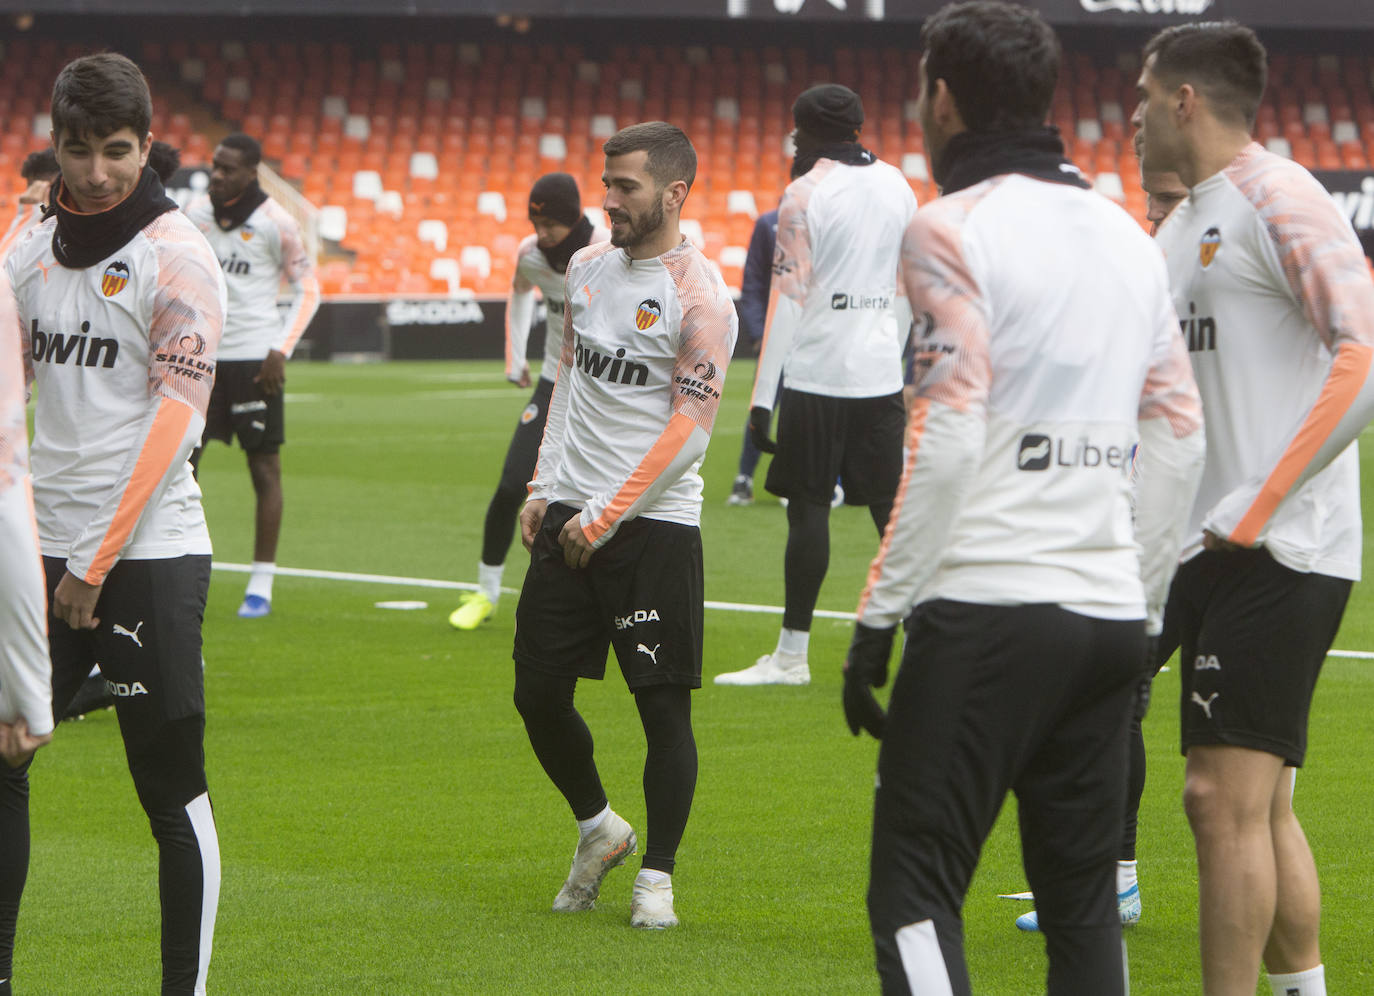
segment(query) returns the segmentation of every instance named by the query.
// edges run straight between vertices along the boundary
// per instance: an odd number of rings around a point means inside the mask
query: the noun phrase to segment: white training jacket
[[[541,378],[551,382],[555,380],[561,355],[564,312],[564,274],[552,267],[537,244],[537,236],[531,235],[523,239],[517,250],[516,263],[505,319],[505,335],[506,378],[517,383],[528,370],[527,352],[529,335],[535,311],[534,289],[538,288],[547,313]],[[609,231],[595,226],[588,244],[595,244],[609,240]]]
[[[894,508],[859,607],[859,621],[876,628],[894,625],[921,601],[939,598],[994,605],[1053,603],[1080,614],[1107,619],[1145,618],[1156,633],[1204,452],[1200,401],[1169,297],[1164,262],[1157,247],[1119,207],[1089,190],[1018,175],[1001,175],[939,199],[915,214],[901,249],[904,275],[915,315],[915,397],[910,413],[904,474]],[[1140,439],[1133,528],[1129,456]]]
[[[1263,546],[1280,563],[1294,570],[1359,580],[1363,542],[1356,438],[1374,416],[1374,284],[1356,235],[1327,192],[1302,166],[1251,143],[1223,170],[1198,184],[1160,229],[1157,237],[1166,254],[1173,297],[1204,405],[1208,442],[1206,468],[1185,539],[1184,559],[1201,551],[1203,529],[1245,547]]]
[[[770,298],[751,406],[773,409],[780,373],[789,389],[832,397],[861,398],[892,395],[902,389],[901,353],[910,322],[897,267],[902,236],[918,204],[902,172],[881,160],[859,167],[821,158],[808,173],[789,184],[780,205]]]
[[[633,259],[607,242],[586,247],[574,255],[567,270],[564,344],[530,497],[581,506],[580,524],[587,539],[596,549],[608,542],[621,522],[640,516],[697,526],[703,485],[698,470],[708,444],[737,334],[737,314],[722,276],[686,239],[675,248],[652,259]]]

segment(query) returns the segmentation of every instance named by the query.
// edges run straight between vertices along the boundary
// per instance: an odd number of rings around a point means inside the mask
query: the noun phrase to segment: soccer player
[[[535,467],[561,354],[564,305],[564,275],[572,255],[589,244],[606,241],[609,233],[593,225],[583,212],[581,198],[575,179],[567,173],[553,173],[538,178],[529,194],[529,218],[535,232],[520,243],[506,314],[506,378],[523,389],[531,384],[526,346],[535,305],[534,290],[538,287],[547,312],[542,366],[539,381],[521,416],[507,452],[498,485],[486,512],[482,553],[478,567],[479,590],[463,596],[448,620],[458,630],[473,630],[492,615],[499,600],[505,560],[514,536],[517,517]]]
[[[51,185],[59,173],[55,155],[50,147],[28,155],[21,167],[21,175],[28,186],[18,199],[15,216],[0,241],[0,262],[4,259],[25,234],[41,220]]]
[[[915,214],[901,247],[904,276],[918,322],[915,388],[901,489],[862,599],[845,671],[844,708],[851,729],[880,735],[868,907],[884,993],[970,993],[959,914],[978,856],[1009,788],[1018,798],[1024,866],[1037,899],[1049,957],[1050,996],[1124,994],[1124,953],[1114,880],[1126,786],[1127,724],[1132,695],[1146,664],[1147,624],[1155,631],[1203,456],[1201,405],[1180,336],[1160,252],[1127,214],[1091,191],[1046,120],[1056,83],[1060,46],[1036,12],[1010,3],[977,2],[945,6],[923,24],[920,119],[942,198]],[[906,618],[908,635],[886,718],[870,690],[884,683],[896,626]],[[1141,452],[1133,528],[1128,469],[1137,438]],[[1093,259],[1093,280],[1082,281],[1083,259]]]
[[[1181,745],[1186,757],[1184,805],[1196,842],[1203,991],[1210,996],[1254,992],[1262,958],[1275,994],[1310,996],[1326,992],[1319,945],[1320,891],[1313,857],[1291,803],[1295,771],[1305,760],[1309,708],[1317,677],[1361,568],[1362,541],[1357,436],[1374,415],[1374,285],[1354,232],[1325,190],[1298,164],[1264,150],[1250,135],[1265,84],[1268,57],[1252,31],[1232,21],[1182,25],[1162,31],[1146,44],[1133,122],[1143,135],[1143,171],[1174,171],[1191,193],[1159,231],[1181,327],[1205,406],[1208,427],[1206,468],[1168,604],[1181,641]]]
[[[0,996],[10,996],[13,948],[19,905],[27,874],[30,847],[27,769],[35,749],[51,740],[54,725],[51,700],[51,669],[48,654],[43,573],[34,520],[31,482],[28,472],[25,408],[25,366],[21,357],[14,297],[8,279],[0,273],[0,328],[12,330],[0,336],[0,760],[0,862]]]
[[[164,185],[168,184],[181,166],[181,159],[180,150],[166,142],[155,140],[151,143],[148,161],[148,165],[158,176]]]
[[[530,496],[520,515],[521,534],[532,556],[516,612],[514,697],[537,758],[571,808],[580,836],[568,877],[554,901],[554,911],[591,910],[605,874],[636,850],[638,837],[628,822],[611,810],[594,761],[592,736],[573,702],[578,678],[602,679],[611,646],[640,713],[647,744],[643,783],[649,837],[631,901],[631,925],[651,930],[677,926],[671,875],[690,811],[698,765],[691,720],[691,690],[700,687],[704,604],[699,522],[702,488],[698,470],[709,440],[738,328],[734,305],[720,275],[679,231],[680,212],[696,172],[696,152],[681,130],[662,121],[625,127],[604,144],[605,209],[611,223],[610,242],[586,247],[568,264],[561,364]]]
[[[236,436],[245,454],[255,494],[255,527],[252,569],[238,617],[260,618],[270,614],[276,555],[283,511],[280,447],[285,442],[283,393],[286,362],[319,306],[320,292],[309,253],[296,221],[262,190],[256,178],[262,152],[258,142],[245,134],[230,134],[215,148],[207,194],[192,201],[185,211],[209,242],[223,269],[229,290],[229,305],[202,445],[215,438],[231,445]],[[283,278],[292,288],[292,299],[283,316],[275,303]]]
[[[770,313],[751,400],[750,427],[760,450],[777,452],[768,470],[766,489],[787,499],[788,537],[784,561],[785,609],[777,647],[746,669],[715,675],[717,685],[808,684],[809,629],[829,557],[829,516],[838,478],[843,481],[845,503],[866,506],[881,535],[899,482],[904,419],[902,345],[908,323],[897,318],[897,269],[902,233],[916,208],[915,198],[902,172],[880,161],[857,141],[864,118],[860,97],[844,86],[826,83],[803,92],[794,104],[797,179],[788,186],[780,205]],[[784,379],[776,445],[767,436],[781,372]]]
[[[756,220],[747,252],[737,310],[741,331],[748,337],[753,352],[758,353],[763,337],[771,287],[779,210],[774,209],[759,216]],[[753,477],[762,452],[757,445],[746,422],[736,476],[726,503],[732,506],[745,506],[753,503]]]
[[[220,882],[219,853],[204,764],[205,707],[201,663],[201,625],[210,576],[211,547],[197,487],[187,460],[203,426],[224,312],[224,282],[211,249],[146,166],[152,104],[145,77],[127,57],[107,53],[79,58],[63,68],[54,85],[51,112],[53,141],[62,174],[53,191],[50,214],[10,256],[5,267],[15,289],[23,344],[32,365],[37,397],[31,460],[37,523],[52,614],[49,636],[54,714],[60,715],[97,660],[113,691],[129,769],[159,849],[159,890],[162,908],[162,993],[204,993]]]

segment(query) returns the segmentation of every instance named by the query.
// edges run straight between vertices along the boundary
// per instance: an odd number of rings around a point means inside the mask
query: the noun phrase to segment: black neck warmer
[[[572,255],[589,244],[593,229],[591,221],[584,215],[572,228],[568,236],[556,246],[550,249],[539,249],[550,265],[558,273],[565,273]]]
[[[212,206],[216,222],[220,229],[227,232],[244,224],[254,211],[268,199],[268,195],[261,190],[257,180],[253,180],[236,199],[223,205],[215,204],[212,198]]]
[[[820,158],[830,159],[847,165],[862,166],[869,165],[876,161],[876,156],[857,142],[838,142],[798,147],[795,154],[791,174],[794,178],[802,176],[811,170]]]
[[[1063,145],[1056,127],[1046,126],[1028,129],[980,132],[964,131],[951,138],[936,163],[932,164],[934,178],[944,194],[961,190],[994,176],[1013,173],[1084,188],[1091,187],[1080,171],[1065,158]]]
[[[152,221],[163,214],[178,209],[178,205],[166,195],[162,184],[155,171],[145,167],[135,188],[120,202],[108,210],[90,214],[80,213],[69,203],[70,195],[59,177],[43,218],[56,214],[57,222],[52,240],[53,251],[58,262],[65,267],[76,269],[92,266],[119,250]]]

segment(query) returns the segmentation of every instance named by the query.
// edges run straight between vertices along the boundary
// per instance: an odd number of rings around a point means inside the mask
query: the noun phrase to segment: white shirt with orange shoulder
[[[583,532],[595,548],[606,544],[621,522],[640,516],[692,525],[699,524],[702,484],[698,471],[713,426],[738,328],[733,302],[721,276],[695,247],[686,242],[653,259],[636,260],[605,242],[575,253],[566,273],[566,313],[559,369],[530,497],[579,505]]]
[[[546,310],[546,322],[541,379],[555,381],[561,355],[564,312],[564,275],[552,266],[537,245],[537,236],[529,235],[521,242],[517,250],[516,265],[506,312],[506,379],[518,382],[527,368],[528,339],[535,310],[534,290],[538,289]],[[593,229],[589,246],[609,240],[609,231],[598,227]]]
[[[1327,192],[1303,167],[1252,143],[1222,171],[1198,184],[1160,229],[1157,238],[1166,254],[1173,298],[1203,400],[1207,427],[1206,468],[1186,536],[1185,559],[1201,551],[1203,529],[1245,547],[1263,546],[1280,563],[1294,570],[1358,580],[1363,542],[1356,438],[1374,414],[1374,286],[1356,235]]]

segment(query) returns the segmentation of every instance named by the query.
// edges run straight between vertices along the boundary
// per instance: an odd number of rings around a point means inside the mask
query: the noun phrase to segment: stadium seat
[[[493,190],[487,190],[478,194],[477,201],[477,213],[483,215],[487,215],[494,218],[499,222],[504,222],[507,218],[507,209],[505,197],[501,191]]]
[[[461,248],[458,261],[463,274],[471,273],[482,280],[486,278],[492,273],[492,262],[491,253],[485,245],[468,245]]]
[[[346,238],[348,230],[348,213],[345,207],[338,205],[325,205],[320,208],[318,223],[319,236],[323,239],[341,243]]]
[[[448,228],[444,221],[436,219],[426,219],[419,222],[416,233],[419,240],[433,246],[436,251],[442,253],[447,249],[448,241]]]
[[[381,196],[383,188],[380,173],[373,170],[361,170],[354,173],[352,184],[352,193],[355,198],[363,198],[375,201]]]

